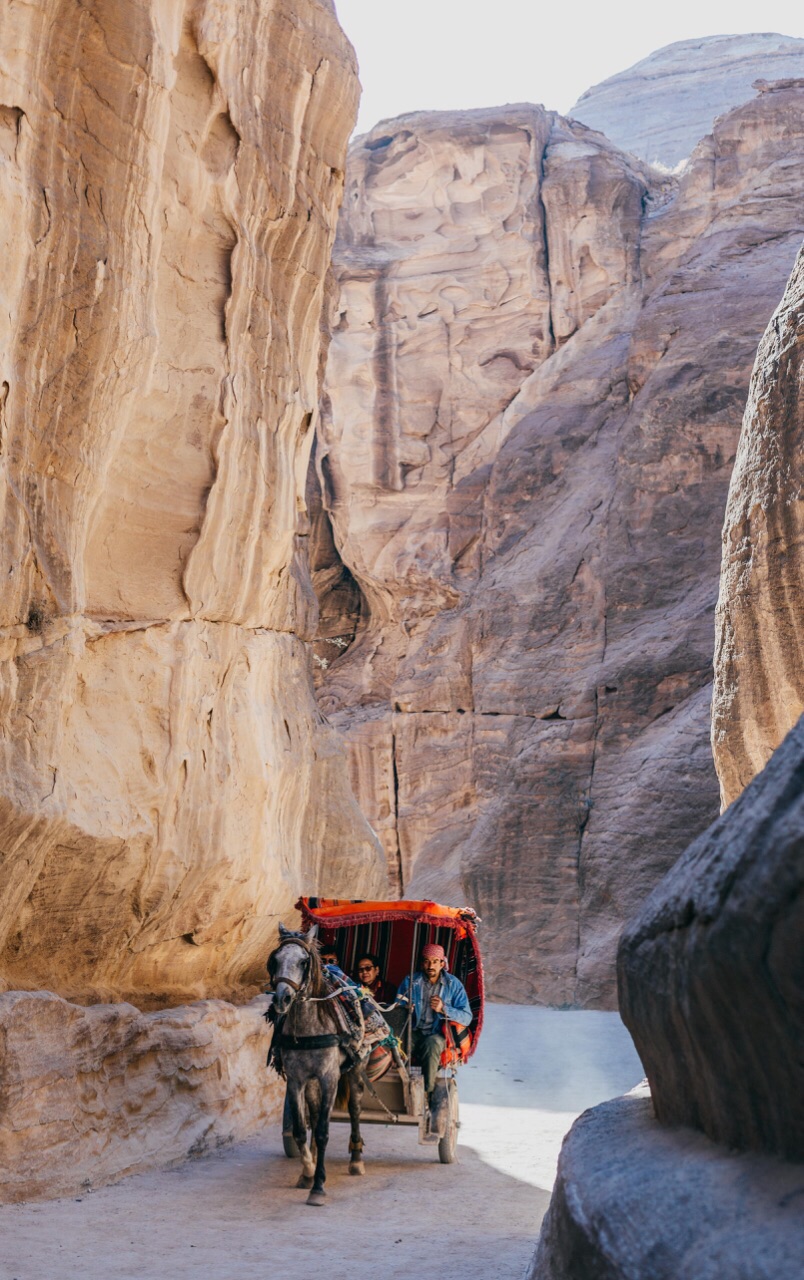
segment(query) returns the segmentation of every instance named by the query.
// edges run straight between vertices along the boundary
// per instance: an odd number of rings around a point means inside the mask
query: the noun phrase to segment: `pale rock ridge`
[[[179,1009],[143,1014],[127,1003],[79,1008],[47,992],[0,995],[0,1043],[2,1047],[3,1108],[0,1117],[0,1203],[81,1194],[124,1176],[198,1155],[245,1137],[274,1117],[283,1096],[282,1081],[264,1066],[269,1037],[262,1016],[263,998],[239,1009],[220,1001],[202,1001]]]
[[[568,115],[605,134],[614,144],[648,162],[673,169],[688,159],[699,141],[712,130],[715,119],[752,98],[754,82],[804,77],[804,40],[772,33],[712,36],[676,42],[654,52],[631,67],[588,89],[570,110]]]
[[[0,22],[0,231],[5,267],[0,285],[0,562],[4,581],[0,641],[0,721],[3,729],[0,798],[0,984],[30,988],[39,984],[80,999],[169,1000],[233,992],[259,977],[278,915],[289,910],[299,890],[378,893],[385,884],[375,839],[356,807],[336,737],[323,723],[313,701],[308,640],[315,625],[315,603],[306,566],[304,490],[322,361],[320,319],[357,88],[354,59],[329,2],[274,0],[247,9],[231,0],[97,0],[79,7],[61,0],[7,4]]]
[[[709,742],[712,623],[719,561],[718,512],[724,503],[756,346],[800,243],[804,104],[801,86],[785,82],[722,118],[677,180],[648,169],[584,126],[536,107],[408,116],[379,126],[352,146],[335,260],[339,286],[316,465],[322,504],[313,513],[312,561],[323,621],[317,644],[322,709],[349,740],[352,776],[359,801],[383,840],[391,872],[406,893],[472,903],[485,919],[490,978],[510,998],[611,1005],[616,941],[623,923],[718,808]]]
[[[730,488],[723,532],[723,555],[717,619],[712,736],[723,806],[730,805],[767,761],[804,710],[804,466],[804,256],[802,252],[759,348]]]

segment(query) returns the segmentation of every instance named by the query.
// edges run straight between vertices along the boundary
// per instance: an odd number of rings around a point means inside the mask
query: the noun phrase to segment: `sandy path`
[[[0,1280],[227,1280],[391,1280],[436,1275],[443,1280],[520,1280],[532,1252],[548,1198],[561,1138],[576,1114],[586,1107],[631,1088],[643,1074],[626,1032],[614,1014],[574,1013],[491,1005],[481,1047],[460,1076],[462,1124],[458,1164],[442,1167],[431,1149],[418,1147],[415,1130],[366,1129],[366,1177],[353,1180],[346,1172],[347,1127],[334,1126],[326,1209],[307,1208],[303,1192],[293,1189],[298,1167],[283,1156],[278,1129],[220,1153],[168,1171],[138,1176],[78,1199],[0,1208]]]

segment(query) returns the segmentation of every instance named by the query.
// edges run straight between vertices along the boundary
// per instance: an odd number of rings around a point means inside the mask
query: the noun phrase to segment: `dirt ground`
[[[319,1210],[304,1204],[306,1193],[295,1189],[298,1166],[283,1156],[278,1125],[264,1135],[169,1171],[142,1175],[76,1199],[0,1208],[0,1280],[266,1280],[389,1280],[437,1275],[442,1280],[521,1280],[533,1251],[552,1182],[561,1139],[577,1114],[588,1106],[630,1089],[643,1075],[629,1038],[616,1014],[566,1012],[493,1005],[475,1059],[460,1071],[461,1127],[458,1164],[442,1167],[433,1149],[418,1146],[415,1129],[366,1128],[366,1177],[350,1178],[347,1172],[348,1128],[334,1125],[328,1165],[328,1204]]]

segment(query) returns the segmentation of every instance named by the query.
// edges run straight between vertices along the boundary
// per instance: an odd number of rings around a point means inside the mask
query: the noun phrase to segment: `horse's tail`
[[[350,1096],[350,1087],[348,1075],[345,1071],[340,1077],[334,1106],[337,1110],[347,1110]]]

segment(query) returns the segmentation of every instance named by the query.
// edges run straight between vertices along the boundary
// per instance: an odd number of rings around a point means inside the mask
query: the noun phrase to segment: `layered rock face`
[[[97,0],[79,7],[61,0],[6,5],[0,25],[0,217],[6,265],[0,284],[0,549],[4,587],[0,639],[0,902],[0,981],[6,987],[46,987],[70,997],[169,1001],[236,990],[260,973],[276,922],[301,888],[357,893],[378,891],[386,884],[377,846],[351,795],[340,746],[313,703],[308,639],[316,610],[305,562],[304,484],[319,390],[321,310],[357,90],[354,61],[328,0],[271,0],[248,11],[231,0]]]
[[[611,1005],[618,930],[687,845],[717,814],[717,788],[709,747],[712,629],[719,563],[719,527],[757,343],[782,290],[801,238],[804,91],[782,84],[720,120],[678,181],[649,169],[582,125],[534,107],[403,117],[356,141],[350,154],[346,198],[335,256],[339,288],[316,467],[323,501],[313,520],[313,563],[323,619],[317,647],[323,710],[348,737],[354,786],[404,892],[472,903],[485,919],[490,981],[506,998]]]
[[[730,804],[763,766],[804,710],[804,468],[804,257],[802,253],[759,349],[729,494],[724,528],[721,589],[718,607],[713,710],[713,746],[724,806]]]
[[[264,1067],[268,1039],[259,998],[241,1009],[216,999],[145,1015],[126,1003],[80,1008],[46,992],[0,995],[3,1106],[0,1115],[0,1202],[77,1194],[155,1165],[165,1165],[245,1137],[274,1116],[284,1094],[284,1084]]]
[[[570,110],[568,115],[604,133],[615,144],[649,162],[674,168],[689,157],[700,139],[711,130],[716,118],[751,98],[756,80],[774,81],[804,76],[804,40],[770,33],[715,36],[677,42],[658,50],[630,68],[587,90]]]

